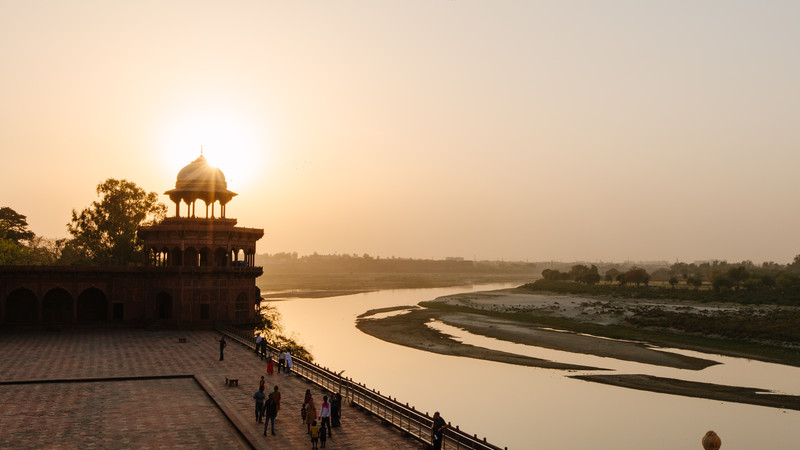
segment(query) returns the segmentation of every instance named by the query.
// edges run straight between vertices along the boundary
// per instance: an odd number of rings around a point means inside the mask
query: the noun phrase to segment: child
[[[327,434],[326,422],[324,421],[323,420],[319,429],[320,448],[325,448],[326,444]]]
[[[317,443],[319,436],[319,431],[318,429],[316,420],[314,420],[311,425],[310,428],[312,447],[312,449],[317,449]]]
[[[303,404],[301,408],[301,413],[302,423],[305,424],[306,422],[306,414],[307,416],[306,404]]]

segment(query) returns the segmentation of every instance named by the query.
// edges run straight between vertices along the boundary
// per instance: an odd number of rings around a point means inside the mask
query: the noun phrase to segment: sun
[[[267,139],[262,127],[256,127],[245,118],[230,111],[216,110],[196,111],[181,115],[166,127],[162,141],[161,157],[166,168],[171,174],[177,174],[179,170],[198,157],[202,153],[210,165],[220,169],[225,175],[229,189],[235,191],[243,189],[257,177],[267,162]]]

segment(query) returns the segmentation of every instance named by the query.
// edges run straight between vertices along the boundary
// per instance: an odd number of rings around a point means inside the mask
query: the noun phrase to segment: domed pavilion
[[[214,218],[214,205],[218,202],[220,206],[220,217],[225,219],[225,206],[237,194],[228,190],[224,174],[220,169],[211,166],[203,155],[201,150],[201,155],[178,172],[175,188],[164,193],[175,203],[176,211],[176,217],[180,217],[180,207],[183,202],[187,205],[187,217],[196,217],[195,209],[197,200],[202,200],[206,206],[205,217],[209,219],[209,205],[211,209],[211,218]]]

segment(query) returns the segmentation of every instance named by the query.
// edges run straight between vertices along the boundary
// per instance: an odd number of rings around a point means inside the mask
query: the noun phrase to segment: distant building
[[[445,260],[448,261],[464,261],[464,258],[462,257],[446,257]]]
[[[263,269],[254,265],[256,243],[264,234],[263,229],[237,227],[237,220],[225,218],[226,205],[236,194],[228,190],[224,175],[219,169],[211,167],[202,155],[180,171],[177,177],[175,188],[165,192],[175,204],[176,214],[156,225],[139,228],[138,234],[144,242],[149,265],[140,267],[94,266],[0,266],[0,322],[4,325],[106,325],[111,324],[210,327],[216,322],[245,321],[254,320],[261,293],[254,282]],[[196,208],[198,199],[205,205],[205,217],[197,217]],[[219,204],[219,218],[215,217],[215,204]],[[186,215],[181,217],[181,207],[186,204]]]

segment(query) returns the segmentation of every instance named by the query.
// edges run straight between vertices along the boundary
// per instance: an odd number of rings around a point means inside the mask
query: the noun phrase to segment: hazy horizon
[[[82,209],[96,199],[95,186],[108,178],[125,178],[160,194],[174,187],[176,173],[201,153],[226,175],[229,189],[237,193],[226,212],[243,226],[265,228],[257,252],[349,253],[429,259],[455,256],[478,260],[557,261],[673,261],[720,260],[789,263],[800,250],[800,212],[795,179],[800,156],[796,118],[800,116],[799,3],[727,1],[653,3],[628,1],[591,2],[355,1],[302,3],[274,2],[122,2],[45,0],[37,2],[7,2],[0,6],[0,141],[5,163],[0,204],[27,216],[31,231],[48,238],[64,238],[72,209]]]

